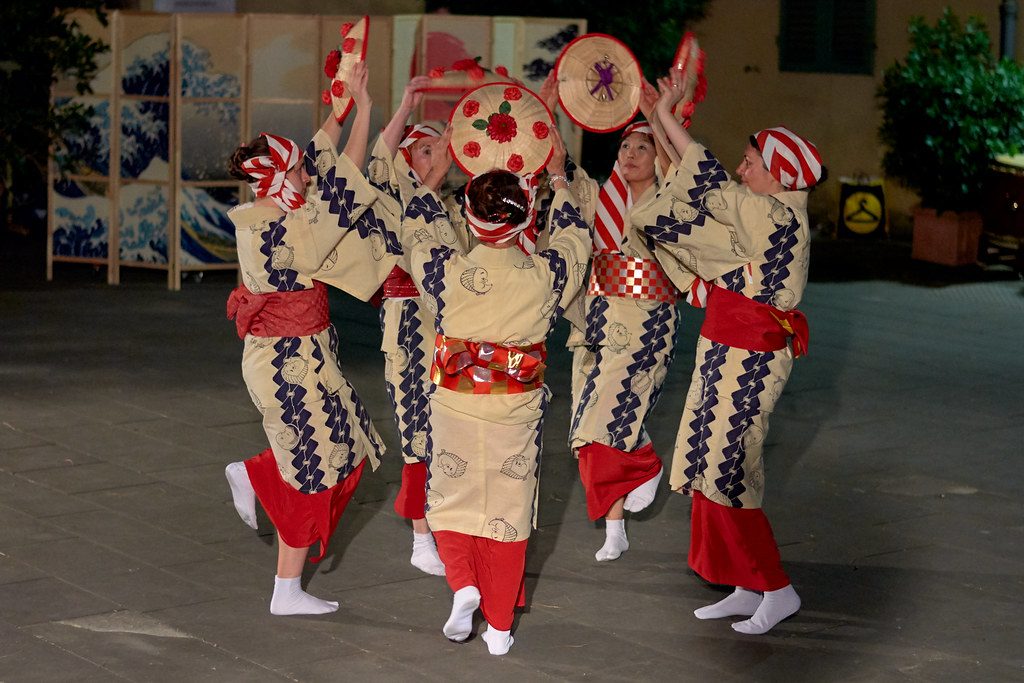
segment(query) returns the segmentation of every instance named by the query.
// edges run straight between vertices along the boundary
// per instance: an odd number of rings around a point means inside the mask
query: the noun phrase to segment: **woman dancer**
[[[658,242],[659,255],[714,283],[696,350],[695,368],[677,438],[670,478],[671,489],[693,495],[689,565],[711,583],[737,587],[726,599],[694,611],[697,618],[706,619],[737,615],[751,618],[732,624],[736,632],[762,634],[798,610],[801,602],[782,567],[779,552],[762,505],[764,486],[763,449],[769,418],[791,372],[794,358],[807,351],[807,320],[796,309],[806,284],[809,255],[807,191],[823,178],[822,160],[813,144],[782,126],[763,130],[751,135],[736,173],[740,182],[731,181],[718,160],[687,133],[670,114],[686,88],[677,72],[662,81],[657,113],[681,162],[658,196],[633,210],[633,223]]]
[[[408,273],[396,265],[381,288],[382,349],[386,357],[385,380],[395,413],[404,462],[401,485],[394,507],[399,516],[411,520],[413,531],[412,564],[426,573],[444,576],[444,566],[440,559],[425,516],[427,467],[426,462],[427,401],[426,396],[435,335],[433,315],[423,307],[418,290]],[[405,89],[400,105],[374,146],[368,170],[369,181],[396,203],[395,214],[402,215],[405,206],[422,184],[431,167],[431,155],[440,132],[428,124],[405,125],[423,98],[421,90],[432,82],[426,75],[411,78]],[[470,240],[458,206],[451,199],[446,203],[454,220],[440,232],[444,242],[463,253],[469,252]]]
[[[496,170],[474,177],[465,190],[468,222],[480,244],[464,255],[446,245],[439,235],[449,219],[435,192],[437,179],[447,173],[449,129],[434,149],[435,164],[423,187],[407,206],[402,242],[410,243],[411,271],[427,307],[435,314],[438,333],[432,375],[436,385],[429,398],[427,518],[434,533],[454,596],[452,611],[442,631],[451,641],[468,639],[475,610],[480,607],[489,626],[482,636],[491,654],[504,655],[512,645],[513,607],[524,604],[523,583],[526,545],[535,516],[543,420],[550,393],[543,383],[544,341],[565,304],[580,286],[570,273],[588,258],[591,247],[589,231],[564,180],[565,148],[554,129],[550,130],[555,150],[546,168],[557,192],[552,207],[550,246],[545,250],[529,256],[519,242],[523,231],[534,224],[535,189],[531,179]]]
[[[616,560],[629,546],[625,528],[624,511],[640,512],[653,501],[663,468],[644,425],[658,399],[672,361],[680,321],[676,303],[680,294],[652,254],[653,244],[630,224],[631,207],[654,197],[659,185],[656,163],[659,154],[652,127],[642,119],[623,129],[617,159],[611,175],[599,192],[594,221],[594,254],[586,297],[586,324],[583,329],[573,328],[567,345],[573,350],[573,415],[570,432],[570,446],[577,455],[581,479],[586,492],[588,516],[593,520],[605,517],[606,542],[594,555],[598,561]],[[648,116],[658,96],[649,84],[642,98],[644,113]],[[688,292],[691,281],[678,283]]]
[[[367,458],[375,470],[384,448],[358,396],[343,376],[337,362],[338,336],[329,319],[325,282],[368,300],[391,266],[379,246],[388,239],[374,216],[376,193],[362,178],[359,168],[365,156],[371,104],[365,67],[359,63],[347,85],[358,110],[343,155],[336,153],[342,127],[330,115],[309,145],[305,157],[293,141],[266,133],[236,150],[231,159],[231,175],[250,183],[257,200],[231,209],[229,216],[236,227],[239,263],[244,284],[232,292],[227,309],[245,343],[241,370],[252,400],[261,413],[270,448],[247,461],[232,463],[225,469],[237,512],[248,525],[256,529],[255,502],[257,497],[276,527],[278,539],[277,575],[270,610],[274,615],[317,614],[335,611],[339,603],[312,597],[300,585],[301,569],[313,542],[321,544],[315,563],[324,557],[330,538],[363,473]]]

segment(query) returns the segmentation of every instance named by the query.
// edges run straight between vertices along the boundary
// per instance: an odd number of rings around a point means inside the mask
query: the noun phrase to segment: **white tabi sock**
[[[445,576],[445,567],[438,554],[435,542],[431,532],[419,533],[413,531],[413,549],[411,559],[411,564],[425,573],[437,576]]]
[[[640,512],[652,503],[655,497],[658,485],[661,480],[664,469],[663,466],[655,477],[645,482],[626,495],[624,502],[624,510],[632,512]]]
[[[489,654],[499,656],[508,653],[514,642],[510,630],[502,631],[494,629],[488,625],[488,628],[481,634],[481,638],[487,643]]]
[[[287,578],[275,577],[275,587],[270,607],[271,613],[275,615],[324,614],[334,612],[339,608],[339,602],[322,600],[311,595],[301,589],[301,577]]]
[[[243,462],[233,462],[226,467],[225,474],[231,490],[234,506],[242,521],[253,529],[257,529],[257,525],[255,503],[256,499],[254,490]]]
[[[801,601],[791,584],[779,590],[764,592],[761,604],[750,619],[732,624],[732,628],[738,632],[746,634],[757,635],[766,633],[783,620],[794,614],[800,609]]]
[[[476,586],[465,586],[454,593],[452,611],[443,628],[444,635],[449,639],[456,642],[461,642],[466,640],[471,632],[473,615],[480,603],[480,592]]]
[[[595,554],[596,561],[609,561],[617,559],[624,551],[628,550],[629,545],[624,526],[624,519],[612,520],[606,519],[606,540],[603,546]]]
[[[737,586],[732,594],[720,601],[710,605],[696,609],[693,614],[699,619],[715,619],[730,616],[753,616],[762,602],[762,595],[757,592],[748,590]]]

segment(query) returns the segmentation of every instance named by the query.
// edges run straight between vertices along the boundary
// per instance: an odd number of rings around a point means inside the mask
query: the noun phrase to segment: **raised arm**
[[[686,130],[676,119],[672,112],[673,107],[680,101],[685,93],[685,86],[682,76],[673,68],[668,77],[658,78],[658,84],[661,94],[655,106],[658,120],[665,135],[678,157],[682,159],[693,140]]]
[[[353,65],[353,70],[345,86],[351,94],[357,110],[345,148],[344,153],[358,168],[362,168],[365,163],[369,132],[369,125],[372,103],[368,90],[368,70],[364,62],[358,62]]]
[[[674,150],[670,145],[666,137],[655,110],[659,95],[657,89],[644,79],[641,91],[640,102],[640,111],[651,126],[654,133],[655,147],[661,176],[664,177],[672,164],[677,164],[679,159]]]
[[[544,260],[555,277],[555,288],[559,295],[559,310],[564,310],[580,290],[584,279],[572,276],[579,267],[585,268],[593,247],[590,228],[581,216],[578,200],[571,192],[565,178],[565,166],[566,152],[564,144],[556,129],[552,129],[553,153],[547,167],[554,194],[548,219],[550,238],[549,247],[538,254],[538,258]]]
[[[393,116],[383,131],[382,139],[393,157],[398,151],[398,146],[401,142],[406,123],[422,100],[423,96],[422,89],[430,83],[430,77],[423,75],[412,78],[404,89],[402,99]]]

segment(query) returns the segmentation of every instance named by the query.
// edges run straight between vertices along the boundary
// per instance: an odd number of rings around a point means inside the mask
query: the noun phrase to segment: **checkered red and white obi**
[[[627,256],[616,252],[600,252],[593,259],[587,294],[611,297],[626,297],[649,300],[654,300],[674,304],[679,299],[679,292],[656,261]]]

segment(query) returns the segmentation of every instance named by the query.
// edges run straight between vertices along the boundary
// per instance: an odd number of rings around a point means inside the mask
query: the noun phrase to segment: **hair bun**
[[[243,143],[234,151],[229,160],[228,172],[234,178],[246,182],[253,182],[254,180],[242,167],[243,163],[254,155],[249,145]]]

